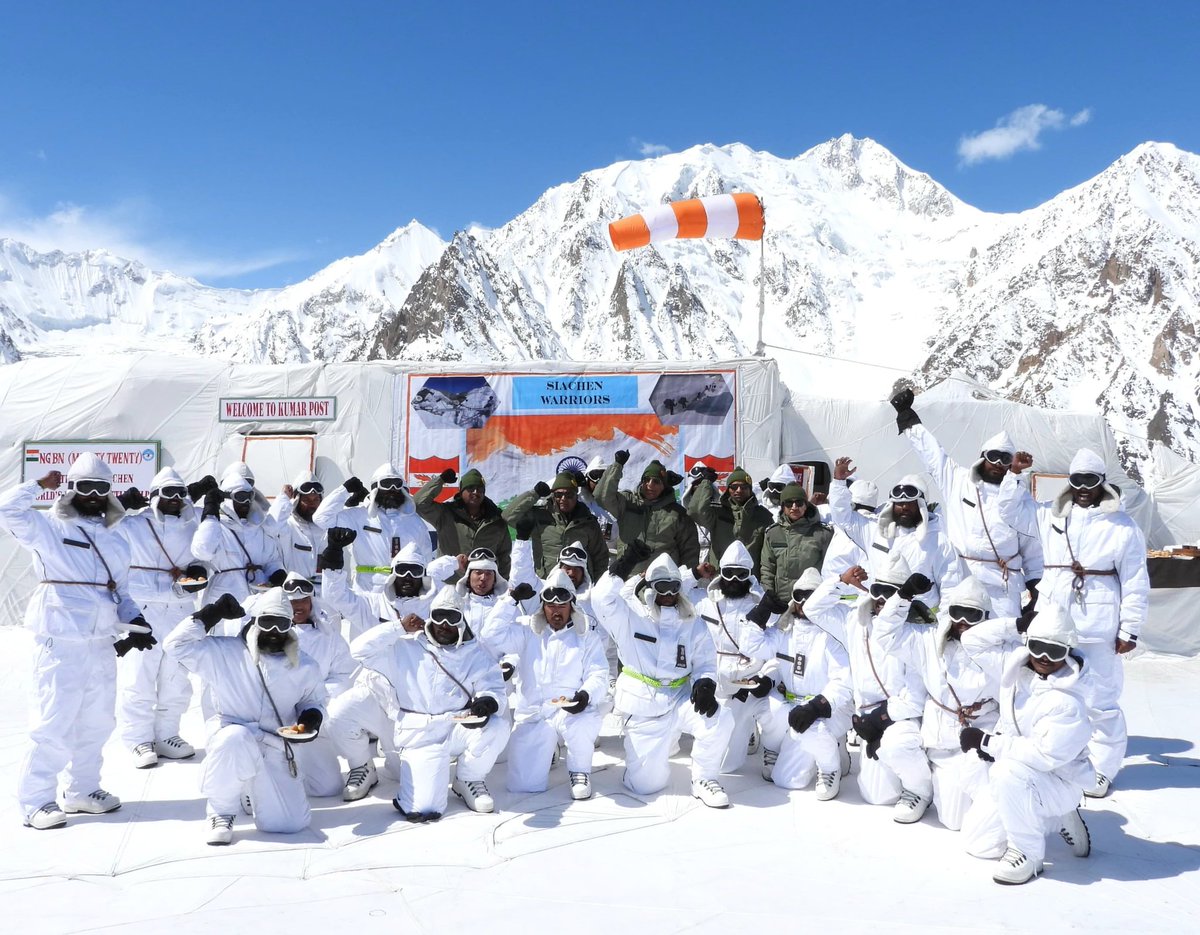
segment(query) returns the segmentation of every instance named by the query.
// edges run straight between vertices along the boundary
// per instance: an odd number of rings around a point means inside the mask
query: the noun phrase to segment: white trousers
[[[1000,857],[1006,845],[1016,848],[1033,861],[1042,861],[1045,854],[1045,837],[1062,827],[1062,817],[1076,808],[1082,795],[1082,787],[1068,781],[1055,772],[1042,772],[1017,761],[1001,758],[990,766],[988,784],[981,788],[964,824],[963,833],[970,832],[966,841],[969,853],[981,857]]]
[[[446,812],[451,759],[457,758],[456,778],[465,781],[485,780],[508,741],[509,725],[503,717],[493,716],[480,728],[468,728],[443,719],[418,728],[400,728],[392,722],[380,704],[365,686],[355,685],[335,698],[329,705],[329,731],[338,751],[352,767],[364,764],[369,760],[369,733],[381,737],[392,736],[400,759],[400,786],[396,797],[405,812]]]
[[[18,774],[18,800],[26,817],[56,798],[61,773],[63,793],[81,798],[100,788],[102,749],[115,727],[116,658],[111,638],[77,641],[35,637],[33,651],[33,698],[30,707],[30,743]]]
[[[508,742],[507,757],[507,788],[513,792],[528,793],[544,791],[548,786],[551,759],[560,739],[566,748],[566,767],[569,772],[591,773],[594,749],[603,721],[603,712],[589,704],[580,714],[571,714],[560,709],[547,719],[540,718],[518,722],[513,729]]]
[[[981,759],[974,750],[964,753],[959,750],[939,750],[928,750],[928,755],[932,768],[934,806],[940,823],[949,830],[957,831],[963,828],[965,818],[980,790],[987,782],[989,764]]]
[[[1124,665],[1112,642],[1081,643],[1076,651],[1084,657],[1086,668],[1091,669],[1091,677],[1085,681],[1088,691],[1087,700],[1093,729],[1088,748],[1089,758],[1097,771],[1112,780],[1120,770],[1127,747],[1127,731],[1125,718],[1119,703],[1124,681]]]
[[[909,719],[896,722],[884,732],[877,754],[878,760],[866,756],[866,744],[861,745],[860,767],[858,782],[861,795],[867,804],[886,805],[898,801],[901,791],[907,790],[929,798],[933,793],[933,783],[929,761],[921,741],[919,720]]]
[[[186,670],[179,662],[165,654],[162,649],[163,640],[182,619],[193,611],[193,601],[183,602],[147,602],[142,605],[143,614],[159,643],[144,651],[131,650],[118,663],[119,692],[118,697],[120,737],[127,748],[132,748],[145,741],[165,740],[179,734],[180,722],[192,695],[192,687]]]
[[[628,715],[624,722],[624,742],[626,765],[623,783],[637,794],[651,794],[662,790],[668,785],[670,749],[683,732],[693,736],[691,764],[691,780],[706,779],[718,780],[722,761],[734,729],[734,719],[726,705],[719,705],[717,715],[707,719],[696,712],[689,698],[684,695],[671,710],[658,717]]]
[[[293,754],[301,773],[305,790],[308,795],[322,797],[340,795],[344,785],[344,779],[335,744],[324,726],[317,738],[311,742],[292,745]]]
[[[800,789],[807,787],[815,778],[816,771],[833,772],[841,769],[841,754],[839,746],[850,724],[849,719],[835,711],[830,719],[818,719],[801,735],[790,729],[787,717],[795,706],[773,693],[769,698],[769,711],[763,722],[762,746],[778,753],[778,758],[772,773],[772,781],[781,788]]]
[[[284,741],[273,736],[269,737],[256,727],[225,725],[209,736],[201,776],[201,792],[208,799],[207,815],[238,815],[241,795],[250,794],[257,829],[264,832],[291,833],[303,830],[310,825],[310,813],[302,778],[290,774],[284,751]]]
[[[729,773],[736,771],[743,765],[748,755],[748,742],[757,725],[764,727],[768,711],[768,698],[755,698],[751,694],[744,703],[733,699],[722,701],[722,706],[728,708],[733,718],[733,728],[730,740],[721,765],[722,772]]]

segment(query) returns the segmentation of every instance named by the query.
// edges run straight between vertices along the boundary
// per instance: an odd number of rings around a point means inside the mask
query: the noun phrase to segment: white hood
[[[366,505],[368,516],[374,519],[378,514],[380,509],[376,504],[376,497],[377,485],[380,480],[387,477],[394,477],[403,478],[405,474],[393,464],[389,462],[380,465],[372,474]],[[402,500],[397,512],[407,515],[415,513],[415,503],[408,490],[404,489],[402,493]]]
[[[971,482],[977,484],[982,482],[980,471],[984,460],[981,453],[993,450],[1003,451],[1015,456],[1017,449],[1015,444],[1006,431],[1002,431],[984,441],[980,449],[981,455],[972,465],[970,471]]]
[[[83,452],[70,467],[66,475],[67,491],[60,495],[53,508],[54,514],[63,520],[76,520],[81,518],[73,503],[76,494],[72,488],[74,483],[84,480],[104,481],[110,483],[110,491],[106,499],[108,506],[104,518],[104,526],[111,528],[125,516],[125,510],[116,496],[116,491],[111,488],[112,480],[112,472],[108,465],[92,452]]]
[[[927,506],[927,493],[925,485],[918,475],[905,475],[893,486],[906,485],[912,485],[918,488],[920,495],[917,500],[922,521],[916,529],[916,534],[921,541],[928,535],[930,527],[930,517]],[[878,525],[881,535],[890,540],[895,538],[898,528],[893,518],[893,503],[890,499],[878,515]]]

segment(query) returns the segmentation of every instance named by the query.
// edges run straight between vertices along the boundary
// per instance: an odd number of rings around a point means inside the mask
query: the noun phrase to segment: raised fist
[[[443,484],[452,484],[457,480],[458,476],[455,470],[451,468],[447,468],[440,473],[439,478]]]
[[[627,450],[622,449],[617,451],[614,455],[614,461],[618,464],[623,465],[627,463],[631,453]]]

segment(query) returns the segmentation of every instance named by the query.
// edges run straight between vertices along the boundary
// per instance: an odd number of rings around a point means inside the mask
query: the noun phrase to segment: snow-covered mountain
[[[843,135],[789,160],[736,145],[705,145],[653,159],[616,163],[549,190],[524,212],[497,230],[458,232],[448,244],[414,220],[363,256],[346,258],[289,288],[253,292],[216,289],[104,253],[40,254],[12,241],[0,241],[0,361],[22,354],[90,353],[156,345],[163,349],[257,361],[383,358],[480,361],[547,358],[588,360],[715,358],[752,353],[758,343],[761,284],[764,340],[791,385],[800,391],[880,398],[902,377],[923,385],[962,370],[1016,399],[1050,407],[1104,408],[1135,470],[1153,440],[1196,459],[1200,452],[1197,328],[1200,268],[1200,158],[1165,144],[1144,144],[1093,179],[1028,212],[998,216],[972,208],[874,142]],[[607,243],[607,222],[661,202],[733,191],[755,191],[767,207],[765,242],[679,241],[619,254]]]

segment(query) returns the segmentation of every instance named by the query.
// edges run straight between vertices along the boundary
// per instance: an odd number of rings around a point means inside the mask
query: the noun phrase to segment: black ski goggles
[[[586,476],[590,481],[597,482],[602,479],[604,473],[604,469],[597,469],[588,472]]]
[[[249,504],[253,498],[253,491],[245,490],[239,490],[233,492],[229,495],[229,499],[236,504]]]
[[[898,586],[882,583],[873,583],[869,589],[869,593],[872,598],[885,600],[896,594],[899,590]]]
[[[678,594],[681,589],[681,581],[672,579],[660,579],[651,583],[651,587],[657,594],[667,596]]]
[[[922,494],[920,490],[916,485],[908,484],[898,484],[891,489],[890,498],[893,502],[910,502],[915,501],[921,498]]]
[[[290,596],[303,597],[315,594],[315,585],[311,581],[302,578],[294,579],[285,580],[282,586],[284,592]]]
[[[557,604],[570,604],[574,598],[573,594],[565,588],[557,587],[547,587],[542,590],[539,596],[542,603]]]
[[[574,561],[587,563],[588,555],[585,549],[572,546],[569,546],[562,549],[559,556],[560,562]]]
[[[438,624],[456,627],[461,626],[464,618],[462,612],[453,608],[439,608],[431,611],[430,616],[431,621]]]
[[[264,615],[254,618],[255,625],[262,631],[278,633],[282,634],[288,632],[292,626],[292,619],[289,617],[285,617],[270,615]]]
[[[386,477],[381,479],[375,484],[378,489],[389,491],[403,491],[405,487],[404,479],[397,477]]]
[[[1099,487],[1104,481],[1104,475],[1088,472],[1072,473],[1068,479],[1068,484],[1075,489],[1085,489],[1090,490]]]
[[[951,605],[948,610],[951,621],[962,622],[972,625],[980,623],[985,618],[985,613],[982,609],[958,605]]]
[[[1028,640],[1027,649],[1032,658],[1041,659],[1054,663],[1065,661],[1069,652],[1069,647],[1059,643],[1035,638]]]
[[[84,496],[108,496],[111,491],[111,485],[109,482],[100,480],[80,480],[73,482],[73,490],[77,493]]]
[[[422,578],[425,576],[425,565],[418,563],[398,563],[392,566],[392,574],[397,577]]]
[[[310,495],[314,494],[323,495],[324,491],[323,485],[319,482],[311,481],[302,484],[296,488],[296,492],[302,496]]]
[[[989,463],[1001,465],[1007,467],[1011,465],[1013,461],[1013,454],[1002,450],[993,449],[982,452],[981,455]]]
[[[186,486],[165,486],[158,489],[156,493],[157,497],[161,499],[172,500],[183,500],[187,498],[188,492]]]
[[[722,579],[730,581],[748,581],[751,575],[751,569],[735,566],[726,566],[721,568],[720,574]]]
[[[497,555],[490,549],[481,547],[472,550],[468,555],[468,562],[484,561],[497,562]]]

